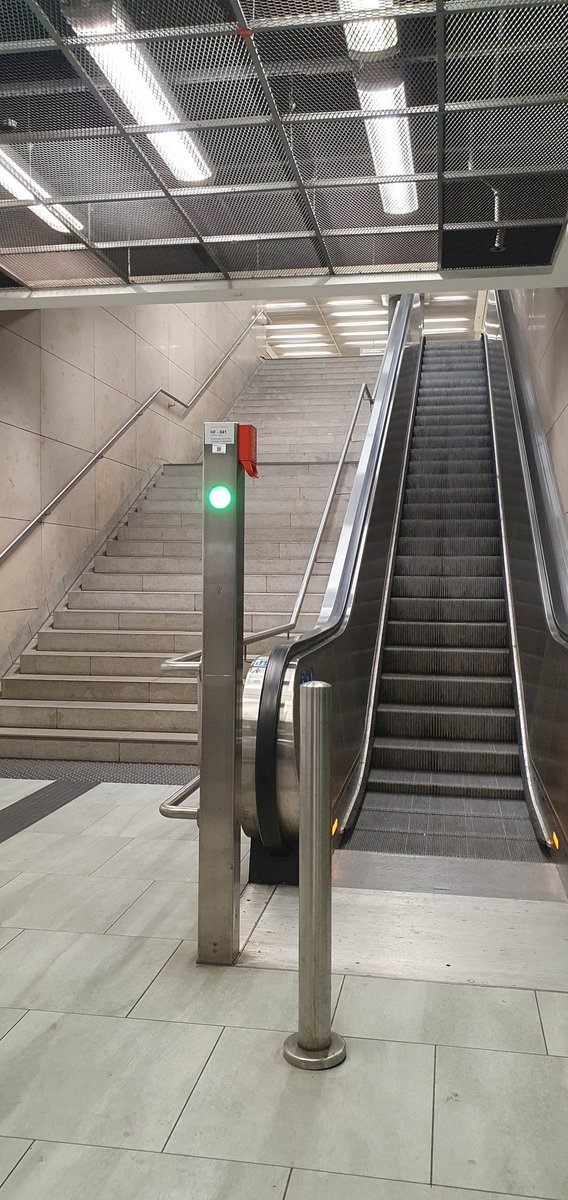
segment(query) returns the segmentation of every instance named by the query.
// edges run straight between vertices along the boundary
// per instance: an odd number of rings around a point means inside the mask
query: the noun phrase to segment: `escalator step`
[[[510,662],[508,649],[419,647],[401,646],[385,646],[383,658],[383,669],[390,673],[397,673],[447,675],[510,676]]]
[[[411,789],[414,796],[457,796],[465,798],[491,798],[497,796],[504,802],[523,802],[523,786],[520,774],[498,776],[492,773],[480,773],[467,775],[460,772],[411,770],[406,768],[396,769],[381,767],[373,767],[370,772],[367,784],[369,791],[384,792],[391,794],[408,794]]]
[[[445,598],[473,599],[478,597],[483,599],[502,598],[504,594],[504,587],[501,573],[490,576],[458,575],[406,575],[395,573],[392,588],[392,597]]]
[[[516,734],[514,710],[439,705],[435,707],[381,703],[377,708],[376,729],[377,735],[388,737],[451,739],[478,741],[512,741]]]
[[[438,518],[418,517],[414,518],[402,517],[399,534],[404,538],[468,538],[472,537],[481,538],[491,538],[498,541],[499,533],[498,520],[485,518],[479,519],[472,517],[460,519],[449,517],[445,520]]]
[[[434,503],[422,503],[412,499],[412,493],[407,492],[402,513],[403,519],[458,519],[462,518],[495,519],[495,501],[480,503],[477,500],[473,501],[453,503],[444,499]]]
[[[395,704],[465,705],[501,708],[513,708],[513,693],[511,678],[493,677],[396,674],[384,672],[381,681],[381,702]]]
[[[453,537],[447,536],[437,537],[408,537],[403,535],[399,537],[398,548],[398,554],[401,558],[410,557],[422,558],[435,556],[456,556],[460,557],[481,556],[498,557],[500,549],[499,539],[494,537]]]
[[[444,556],[414,554],[414,555],[397,555],[395,562],[395,574],[400,575],[413,575],[443,577],[484,576],[482,577],[501,576],[501,558],[496,555],[450,555]]]
[[[498,743],[457,739],[384,737],[374,739],[372,754],[372,765],[421,771],[455,771],[467,774],[490,773],[511,775],[519,768],[518,747],[516,742]]]
[[[419,621],[398,621],[388,620],[385,646],[445,647],[469,649],[473,648],[507,648],[507,628],[504,622],[485,622]]]

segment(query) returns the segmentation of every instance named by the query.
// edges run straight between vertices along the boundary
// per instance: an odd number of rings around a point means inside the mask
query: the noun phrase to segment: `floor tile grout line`
[[[16,1027],[31,1010],[25,1008],[15,1022],[4,1033],[0,1035],[0,1042],[10,1033],[11,1033]]]
[[[239,960],[252,936],[256,929],[258,924],[264,915],[269,904],[273,897],[276,890],[276,885],[273,884],[271,892],[263,906],[261,911],[258,915],[243,944],[239,951],[239,954],[236,965],[238,965]],[[247,882],[239,899],[242,900],[247,887],[251,885]]]
[[[32,1139],[29,1144],[25,1149],[20,1157],[9,1172],[0,1185],[0,1192],[13,1174],[23,1161],[24,1158],[33,1147],[37,1139]],[[26,1138],[21,1140],[27,1140]]]
[[[150,981],[143,990],[141,994],[125,1015],[126,1018],[129,1018],[134,1009],[143,998],[149,989],[156,981],[162,972],[183,944],[183,939],[180,939],[166,960],[159,969],[154,977]],[[149,939],[144,938],[144,941],[148,941]]]
[[[538,990],[535,987],[534,994],[540,1025],[544,1042],[546,1056],[550,1056],[550,1053],[543,1020],[538,994]]]
[[[89,872],[88,872],[86,877],[89,878],[93,877],[100,868],[106,865],[118,855],[120,855],[127,847],[129,845],[137,840],[134,836],[129,838],[123,839],[124,843],[125,844],[116,849],[106,858]],[[79,834],[75,836],[79,837],[84,835]]]
[[[203,1075],[222,1037],[226,1027],[221,1027],[218,1035],[192,1087],[186,1099],[162,1148],[162,1154],[166,1151],[167,1146],[174,1133],[186,1107]]]
[[[155,880],[150,880],[140,893],[135,897],[117,917],[115,917],[108,927],[102,931],[105,934],[110,933],[114,925],[125,916],[128,911],[132,908],[135,903],[142,898],[150,888],[154,886]]]
[[[434,1140],[435,1120],[436,1098],[436,1078],[437,1056],[437,1045],[434,1045],[433,1066],[432,1093],[432,1108],[431,1131],[430,1166],[430,1172],[429,1179],[430,1187],[433,1187],[434,1153]]]
[[[332,1026],[336,1017],[338,1008],[346,978],[345,974],[342,975],[335,1006],[334,1006],[331,1018],[331,1022]]]
[[[287,1179],[285,1184],[284,1191],[282,1195],[282,1200],[286,1200],[291,1182],[292,1179],[293,1167],[290,1167]]]

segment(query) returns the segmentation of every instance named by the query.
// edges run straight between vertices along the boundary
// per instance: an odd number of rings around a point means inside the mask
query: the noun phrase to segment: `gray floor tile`
[[[198,851],[196,842],[175,842],[171,843],[167,840],[147,840],[136,838],[125,845],[96,871],[96,877],[144,878],[159,881],[186,882],[196,880],[198,873]],[[113,843],[120,843],[120,838],[98,839],[107,840]]]
[[[13,1170],[31,1144],[29,1140],[23,1139],[4,1138],[0,1136],[0,1186]]]
[[[25,1007],[19,1008],[4,1006],[0,1008],[0,1039],[19,1021],[26,1011]]]
[[[568,1063],[562,1058],[440,1047],[437,1052],[434,1136],[433,1181],[441,1185],[542,1197],[548,1200],[565,1200],[568,1193],[568,1159],[566,1153],[566,1132],[568,1128]]]
[[[375,1180],[358,1176],[333,1175],[329,1173],[293,1170],[285,1200],[347,1200],[351,1197],[355,1200],[523,1200],[519,1196],[440,1187],[392,1180]]]
[[[162,801],[179,790],[179,785],[132,784],[105,782],[99,784],[90,791],[89,795],[95,802],[110,801],[112,806],[125,804],[133,805],[137,808],[144,807],[152,809],[158,808]]]
[[[196,942],[197,934],[197,916],[198,886],[197,882],[178,884],[160,881],[152,883],[134,904],[117,920],[110,930],[113,934],[134,935],[149,937],[171,938]],[[92,876],[100,885],[103,881],[102,877]]]
[[[335,1020],[336,1031],[351,1036],[540,1053],[546,1053],[534,991],[515,989],[488,988],[464,985],[346,976]]]
[[[433,1048],[424,1046],[357,1040],[349,1042],[347,1061],[332,1072],[300,1072],[284,1062],[281,1032],[227,1028],[221,1038],[167,1145],[167,1151],[351,1173],[357,1170],[365,1174],[428,1181],[430,1172]]]
[[[48,833],[42,832],[33,827],[21,832],[0,845],[0,869],[32,872],[45,874],[56,873],[71,875],[89,875],[119,851],[126,849],[121,838],[92,837],[86,833],[77,835]]]
[[[0,871],[0,888],[2,887],[17,875],[20,872],[14,871]]]
[[[107,879],[66,875],[45,875],[22,873],[0,889],[0,924],[4,926],[82,932],[103,933],[142,893],[150,882],[130,879]]]
[[[2,1200],[98,1200],[104,1197],[114,1200],[282,1200],[288,1176],[288,1169],[282,1168],[123,1150],[42,1142],[36,1142],[2,1191]],[[0,1166],[3,1161],[0,1138]]]
[[[69,933],[40,930],[24,930],[21,935],[0,952],[0,1004],[63,1012],[89,1013],[113,1016],[126,1015],[167,961],[175,949],[177,942],[157,939],[114,937],[110,935]]]
[[[277,1029],[293,1031],[297,1028],[298,980],[296,972],[244,969],[231,967],[199,966],[195,964],[195,945],[184,943],[177,951],[134,1009],[131,1015],[162,1020],[165,1012],[171,1020],[254,1028]],[[332,982],[332,1002],[335,1003],[342,978],[334,975]],[[0,984],[0,1003],[3,990]]]
[[[90,828],[90,832],[95,835],[131,838],[140,837],[147,840],[177,840],[186,842],[195,841],[199,835],[196,821],[169,820],[159,813],[159,800],[153,806],[145,805],[137,807],[132,803],[120,804],[105,814]]]
[[[30,794],[48,785],[53,780],[23,779],[0,779],[0,810]]]
[[[115,1146],[134,1149],[159,1150],[165,1142],[219,1035],[216,1027],[160,1022],[130,1021],[108,1017],[30,1012],[0,1042],[0,1133],[4,1135]]]
[[[549,1055],[568,1057],[568,993],[538,992],[538,1001]]]
[[[11,940],[19,935],[22,930],[18,928],[0,927],[0,949],[4,946],[8,944]]]
[[[107,813],[112,810],[112,804],[108,799],[96,802],[88,799],[93,793],[85,793],[44,818],[32,827],[39,832],[62,834],[77,834],[89,829]]]

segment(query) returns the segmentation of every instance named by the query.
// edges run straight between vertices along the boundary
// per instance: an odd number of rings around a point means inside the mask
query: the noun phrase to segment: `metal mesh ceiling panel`
[[[136,281],[378,273],[549,265],[566,222],[568,189],[568,2],[510,4],[501,0],[194,0],[14,0],[0,6],[0,263],[3,273],[28,288]]]

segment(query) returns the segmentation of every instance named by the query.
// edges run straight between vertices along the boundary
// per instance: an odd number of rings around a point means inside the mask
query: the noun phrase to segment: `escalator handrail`
[[[509,292],[496,292],[495,296],[511,395],[522,469],[530,517],[540,588],[548,626],[554,639],[568,649],[568,535],[547,443],[540,419],[537,398],[522,343],[518,322]]]
[[[266,665],[259,704],[256,732],[255,767],[256,808],[260,838],[265,848],[274,855],[287,853],[287,846],[283,837],[278,817],[276,776],[280,704],[286,670],[298,651],[308,652],[336,633],[348,616],[352,588],[376,479],[376,472],[395,394],[415,298],[411,293],[399,301],[390,331],[381,371],[374,392],[373,414],[363,446],[320,617],[315,629],[273,649]]]

